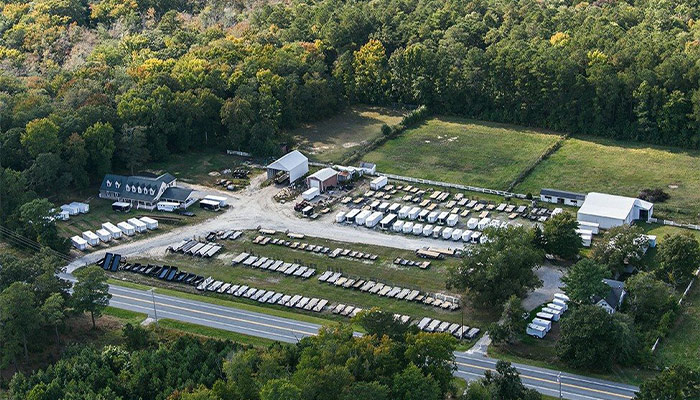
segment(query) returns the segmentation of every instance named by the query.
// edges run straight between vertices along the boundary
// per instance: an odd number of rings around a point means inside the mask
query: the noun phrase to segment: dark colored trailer
[[[110,269],[112,272],[116,272],[117,271],[121,261],[121,255],[117,254],[113,256],[112,261],[110,268]]]
[[[183,278],[183,282],[187,284],[190,284],[194,278],[197,276],[193,273],[189,273]]]
[[[204,281],[205,278],[201,276],[198,276],[196,277],[189,283],[193,286],[197,286]]]
[[[102,268],[105,270],[109,270],[109,269],[111,266],[113,255],[112,253],[106,253],[103,261]]]
[[[165,279],[165,278],[168,274],[170,271],[170,267],[168,266],[163,266],[163,268],[158,276],[158,279]]]
[[[182,282],[185,277],[187,276],[187,272],[181,272],[177,274],[174,280],[178,282]]]
[[[166,278],[167,281],[172,281],[178,272],[178,271],[177,267],[172,267],[172,268]]]
[[[150,275],[153,276],[158,276],[161,271],[163,267],[161,266],[155,266],[155,268],[151,271]]]

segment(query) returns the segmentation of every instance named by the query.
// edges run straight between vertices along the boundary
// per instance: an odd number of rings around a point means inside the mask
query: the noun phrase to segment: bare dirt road
[[[157,236],[114,246],[85,255],[73,261],[66,270],[70,273],[81,266],[95,262],[102,258],[107,251],[127,256],[134,255],[163,255],[168,247],[184,239],[205,235],[212,231],[231,229],[255,229],[259,227],[283,231],[288,231],[326,239],[376,245],[395,248],[413,250],[424,246],[447,247],[457,247],[457,243],[449,244],[442,240],[394,235],[361,227],[334,223],[333,216],[329,215],[313,220],[299,218],[294,212],[292,203],[281,204],[272,199],[280,189],[273,186],[263,187],[265,173],[253,178],[250,185],[242,191],[234,194],[207,187],[190,185],[202,195],[213,194],[228,196],[230,207],[214,217],[196,225],[185,226]]]

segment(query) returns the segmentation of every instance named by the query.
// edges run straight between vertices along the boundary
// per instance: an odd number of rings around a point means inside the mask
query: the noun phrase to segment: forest
[[[291,140],[286,132],[303,122],[324,118],[353,103],[423,105],[443,113],[556,130],[692,148],[700,148],[700,29],[696,23],[700,9],[698,0],[641,1],[459,1],[416,0],[247,2],[176,0],[4,0],[0,29],[0,223],[57,249],[66,245],[51,233],[41,235],[26,227],[31,214],[51,206],[45,202],[20,210],[26,203],[52,197],[68,188],[83,188],[113,169],[131,171],[172,154],[205,148],[247,150],[259,155],[272,155]]]

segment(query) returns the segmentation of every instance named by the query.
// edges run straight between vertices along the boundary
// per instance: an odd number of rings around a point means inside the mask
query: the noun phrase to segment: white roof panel
[[[628,197],[592,192],[587,195],[585,200],[578,212],[582,214],[625,220],[635,206],[648,210],[652,208],[654,204],[639,199]]]
[[[288,153],[280,158],[274,162],[268,165],[267,168],[271,168],[276,170],[280,170],[289,171],[300,164],[308,162],[308,159],[302,153],[297,150],[291,151],[293,152]]]

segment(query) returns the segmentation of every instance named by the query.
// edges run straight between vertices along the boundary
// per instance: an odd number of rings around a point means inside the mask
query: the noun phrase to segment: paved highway
[[[192,300],[158,294],[153,295],[149,292],[141,290],[112,285],[109,290],[113,297],[109,305],[154,316],[154,306],[159,319],[167,318],[290,343],[294,343],[304,337],[317,334],[320,325],[285,318]],[[632,386],[564,373],[561,376],[561,394],[563,398],[574,400],[614,400],[631,399],[638,388]],[[558,372],[541,368],[518,364],[514,364],[519,371],[524,384],[546,395],[558,397],[560,392],[560,385],[558,381]],[[470,380],[481,378],[486,370],[493,370],[497,360],[482,356],[455,352],[457,370],[454,375]]]

